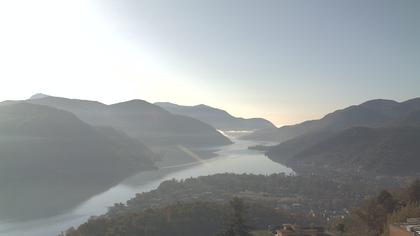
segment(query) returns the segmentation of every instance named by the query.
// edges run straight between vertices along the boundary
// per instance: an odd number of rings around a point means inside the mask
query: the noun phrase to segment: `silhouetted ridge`
[[[212,127],[198,120],[183,116],[175,115],[155,105],[142,100],[134,100],[118,103],[111,105],[106,105],[95,101],[91,101],[53,97],[47,97],[42,99],[28,100],[29,102],[53,107],[71,112],[83,121],[96,126],[109,126],[119,130],[123,131],[131,137],[136,138],[150,145],[175,145],[198,146],[213,146],[230,144],[232,142]]]
[[[211,125],[216,128],[220,130],[229,131],[234,131],[255,130],[267,128],[276,128],[273,124],[267,120],[260,118],[255,118],[247,119],[235,117],[231,115],[227,112],[223,110],[216,108],[211,107],[203,104],[192,106],[184,106],[166,102],[160,102],[155,104],[172,113],[191,117],[202,121]]]
[[[158,114],[160,113],[163,114],[169,113],[167,111],[161,108],[146,101],[138,99],[134,99],[134,100],[127,101],[114,104],[110,105],[112,110],[113,109],[127,112],[144,113],[152,112]]]
[[[299,124],[286,126],[275,129],[268,129],[256,132],[243,138],[250,139],[265,140],[281,142],[312,132],[332,131],[337,132],[351,127],[358,126],[377,127],[386,126],[396,122],[413,111],[420,110],[420,98],[416,98],[399,103],[391,100],[378,99],[365,102],[359,105],[356,105],[341,109],[328,114],[321,119],[303,122]]]
[[[38,93],[33,95],[28,99],[39,99],[49,97],[51,96],[42,93]]]
[[[331,113],[320,120],[308,122],[312,125],[298,136],[271,148],[268,154],[272,159],[286,164],[296,168],[309,167],[317,168],[324,167],[343,170],[362,171],[374,174],[397,175],[410,175],[420,173],[418,168],[420,161],[418,157],[420,153],[420,99],[414,99],[399,103],[387,100],[374,100]],[[302,126],[296,125],[294,132]]]
[[[0,105],[0,190],[5,193],[0,199],[0,218],[5,216],[10,217],[28,218],[58,214],[65,209],[73,207],[94,195],[106,190],[117,183],[137,172],[154,168],[154,153],[137,140],[111,128],[89,126],[71,113],[50,107],[20,102],[14,102]]]

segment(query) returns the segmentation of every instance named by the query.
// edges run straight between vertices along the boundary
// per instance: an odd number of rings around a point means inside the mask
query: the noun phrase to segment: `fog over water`
[[[247,147],[259,144],[270,144],[251,141],[238,140],[233,137],[234,144],[222,147],[216,152],[219,156],[199,162],[163,168],[157,171],[152,171],[142,172],[120,183],[107,191],[93,197],[89,200],[81,204],[76,208],[62,215],[48,218],[25,222],[4,222],[0,223],[0,236],[18,236],[22,235],[35,236],[56,235],[60,232],[72,226],[76,226],[84,222],[91,216],[104,214],[109,206],[119,202],[124,202],[134,197],[136,193],[148,191],[157,188],[162,181],[173,179],[183,179],[220,173],[233,173],[240,174],[244,173],[270,175],[268,174],[279,173],[294,174],[291,169],[270,160],[261,152],[253,150],[248,150]]]

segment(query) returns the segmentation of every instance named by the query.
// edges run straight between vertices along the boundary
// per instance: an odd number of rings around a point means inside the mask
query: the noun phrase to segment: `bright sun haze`
[[[24,99],[37,92],[60,96],[96,100],[106,103],[111,103],[137,98],[152,102],[167,101],[186,105],[205,104],[224,109],[237,116],[266,118],[278,125],[296,123],[304,120],[319,118],[329,111],[375,98],[402,100],[418,96],[420,64],[420,2],[413,0],[403,1],[377,0],[335,1],[331,0],[311,1],[238,1],[151,0],[147,1],[123,0],[119,1],[79,0],[66,1],[48,0],[16,0],[0,2],[0,79],[0,100],[13,99]]]
[[[265,236],[272,235],[381,236],[420,235],[420,0],[0,0],[0,236],[97,236],[159,236]]]

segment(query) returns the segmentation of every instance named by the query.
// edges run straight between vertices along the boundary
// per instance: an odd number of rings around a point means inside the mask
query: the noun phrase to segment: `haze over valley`
[[[281,0],[248,1],[244,0],[15,0],[0,2],[0,236],[341,236],[420,236],[420,1],[370,0]]]
[[[164,207],[176,202],[212,201],[216,199],[221,204],[229,201],[230,197],[238,196],[265,207],[282,207],[281,212],[272,212],[271,221],[281,214],[285,221],[312,222],[305,215],[308,208],[329,217],[341,216],[345,211],[339,213],[338,209],[351,208],[361,201],[358,195],[332,207],[324,203],[313,203],[305,189],[307,173],[320,173],[318,183],[314,186],[325,184],[327,176],[334,176],[337,181],[346,183],[349,188],[357,188],[356,192],[367,194],[375,192],[367,186],[394,187],[404,179],[408,180],[420,174],[418,169],[420,109],[419,98],[401,102],[386,100],[372,100],[327,114],[324,118],[277,128],[264,119],[254,119],[248,120],[231,116],[227,112],[204,105],[185,107],[166,103],[152,104],[142,100],[133,100],[112,105],[107,105],[94,101],[54,97],[42,94],[37,94],[25,101],[5,101],[0,104],[1,154],[1,188],[5,190],[0,199],[2,220],[16,226],[11,227],[4,224],[3,232],[40,235],[82,223],[91,214],[104,214],[106,205],[90,207],[96,200],[111,205],[114,201],[129,200],[131,192],[153,190],[147,184],[161,188],[167,188],[158,184],[172,177],[185,178],[210,174],[237,173],[268,174],[270,178],[277,178],[270,174],[282,173],[290,175],[286,181],[304,181],[278,196],[274,195],[280,200],[255,200],[257,191],[249,187],[230,186],[236,191],[227,193],[223,186],[214,185],[210,191],[194,185],[189,191],[176,188],[178,192],[164,193],[153,203],[141,202],[142,208],[133,208],[131,199],[126,207],[131,212],[143,211],[152,206]],[[44,227],[42,222],[54,222],[58,227]],[[125,215],[116,207],[106,214],[113,217],[115,211]],[[328,194],[336,191],[334,198],[340,199],[340,191],[327,190]],[[261,147],[267,153],[252,150],[253,145]],[[362,177],[362,181],[353,182],[352,175]],[[300,204],[297,208],[288,209],[287,204]],[[265,224],[267,219],[262,218],[254,224]],[[18,227],[33,228],[28,231],[19,231]],[[289,218],[289,214],[300,214],[299,218]],[[318,218],[315,222],[323,224],[325,218]],[[244,184],[250,181],[237,179],[238,183]],[[74,220],[54,221],[64,217]],[[375,180],[375,176],[383,176],[381,181]],[[192,200],[182,195],[196,196]],[[238,132],[246,132],[239,136],[234,135]],[[250,175],[258,181],[266,181]],[[295,189],[300,184],[304,189]],[[121,197],[118,192],[128,194]]]

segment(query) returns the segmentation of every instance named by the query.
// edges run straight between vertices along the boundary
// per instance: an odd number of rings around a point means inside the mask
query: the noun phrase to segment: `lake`
[[[162,181],[173,179],[184,179],[192,177],[211,175],[220,173],[255,174],[260,174],[267,175],[275,173],[280,173],[293,174],[293,170],[271,160],[262,153],[254,150],[248,150],[247,147],[259,144],[268,144],[268,143],[240,140],[233,137],[234,144],[228,146],[218,147],[217,156],[209,159],[203,159],[192,150],[185,150],[185,152],[193,156],[197,161],[180,165],[167,166],[155,171],[142,172],[122,182],[108,190],[91,198],[77,207],[64,214],[52,217],[24,222],[0,222],[0,236],[41,236],[56,235],[72,226],[77,226],[89,219],[91,216],[104,214],[107,210],[107,207],[111,206],[115,203],[124,202],[134,197],[135,193],[149,191],[157,188]]]

